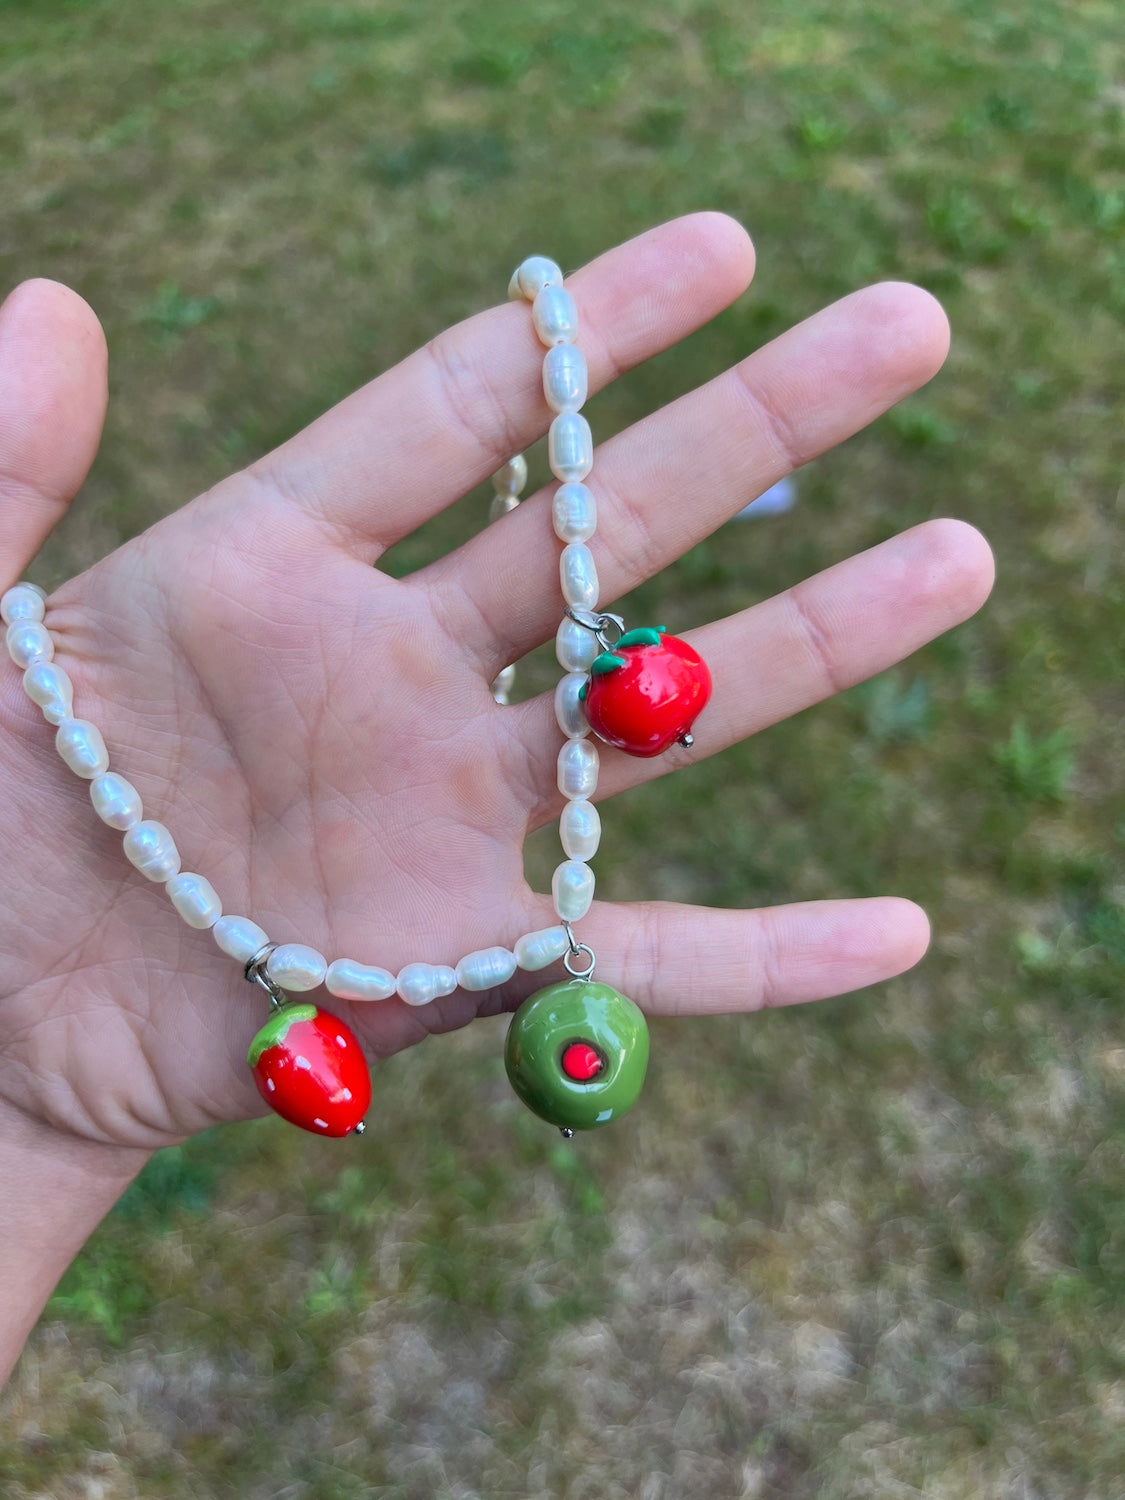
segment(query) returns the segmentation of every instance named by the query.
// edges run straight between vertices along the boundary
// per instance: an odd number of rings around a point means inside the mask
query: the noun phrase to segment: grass
[[[877,0],[514,5],[85,0],[0,2],[0,257],[5,285],[35,273],[70,281],[94,303],[110,335],[113,399],[104,449],[80,503],[38,565],[48,584],[186,500],[451,322],[500,298],[512,264],[539,248],[571,267],[654,222],[700,207],[731,211],[755,234],[760,270],[752,292],[684,345],[628,375],[591,405],[599,438],[674,398],[833,297],[881,276],[919,280],[946,303],[956,340],[943,376],[869,431],[799,474],[795,511],[722,531],[628,601],[626,613],[683,626],[739,607],[925,517],[947,512],[980,524],[998,552],[999,586],[985,614],[884,677],[615,808],[599,879],[608,892],[739,904],[896,890],[928,905],[936,943],[920,970],[871,994],[747,1022],[659,1023],[647,1099],[626,1132],[565,1149],[509,1097],[492,1025],[381,1066],[376,1150],[330,1152],[269,1123],[215,1133],[156,1160],[66,1277],[0,1405],[0,1489],[6,1495],[397,1497],[767,1496],[1125,1496],[1123,888],[1118,736],[1122,673],[1120,321],[1125,305],[1118,17],[1105,0],[936,0],[922,11]],[[477,493],[396,550],[403,571],[480,526],[487,502]],[[539,656],[523,670],[527,692],[552,678]],[[541,877],[549,857],[540,839],[527,857]]]

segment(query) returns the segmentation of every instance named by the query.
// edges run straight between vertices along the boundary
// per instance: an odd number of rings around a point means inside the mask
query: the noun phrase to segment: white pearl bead
[[[44,624],[30,620],[18,620],[7,626],[6,641],[9,654],[18,667],[25,669],[37,663],[50,661],[54,654],[54,644]]]
[[[597,608],[599,593],[599,580],[594,558],[589,548],[584,543],[572,543],[563,548],[560,558],[560,579],[564,600],[573,606],[591,609]]]
[[[58,726],[63,718],[71,717],[73,708],[73,685],[66,671],[53,661],[37,662],[26,669],[23,679],[24,689],[30,699],[39,706],[47,722]]]
[[[562,921],[573,922],[585,916],[592,902],[595,885],[594,873],[586,863],[569,860],[557,866],[552,879],[552,892],[555,910]]]
[[[599,770],[599,753],[591,739],[569,739],[560,749],[557,761],[557,782],[560,793],[568,799],[589,798],[596,789]]]
[[[569,940],[565,929],[559,925],[523,935],[517,940],[514,950],[519,968],[526,971],[537,971],[558,960],[569,949]]]
[[[547,285],[534,298],[532,313],[535,330],[542,343],[550,347],[560,343],[574,342],[578,328],[578,315],[574,297],[560,285]]]
[[[9,625],[18,621],[42,622],[45,614],[45,597],[39,587],[24,583],[18,583],[6,591],[0,598],[0,620]]]
[[[420,962],[406,965],[397,976],[397,993],[407,1005],[420,1006],[431,1002],[436,996],[436,972],[433,966]]]
[[[548,455],[549,467],[556,478],[566,481],[583,480],[590,473],[593,463],[593,441],[591,429],[585,417],[575,411],[556,416],[549,429],[548,438]]]
[[[522,454],[516,454],[491,475],[494,489],[498,495],[518,495],[526,485],[528,474],[526,459]]]
[[[495,521],[518,506],[519,502],[519,497],[513,494],[504,494],[498,493],[493,495],[489,508],[489,519],[490,523]]]
[[[211,928],[222,915],[222,904],[213,886],[205,877],[194,873],[179,873],[166,882],[165,888],[174,906],[186,923],[194,928],[202,930]]]
[[[510,699],[510,694],[516,678],[516,669],[514,665],[510,665],[502,669],[493,681],[490,689],[495,702],[503,706],[508,706]]]
[[[325,983],[329,992],[339,998],[356,1001],[379,1001],[388,998],[396,992],[396,976],[383,968],[362,965],[355,961],[347,959],[338,959],[330,964],[326,973]]]
[[[83,778],[91,779],[108,770],[109,759],[107,750],[99,730],[90,722],[78,719],[66,718],[60,721],[55,738],[56,747],[62,759],[73,772]]]
[[[127,858],[147,878],[154,881],[166,882],[180,870],[180,856],[170,832],[163,824],[154,820],[145,820],[133,826],[124,834],[123,847]]]
[[[594,804],[584,798],[568,802],[560,818],[560,840],[567,856],[572,860],[587,861],[593,857],[599,847],[601,834],[600,814]]]
[[[553,498],[552,506],[554,530],[559,539],[566,543],[586,541],[595,532],[597,520],[596,500],[590,489],[582,482],[572,481],[560,485]]]
[[[561,286],[563,279],[561,268],[551,259],[541,256],[532,256],[525,259],[517,269],[514,278],[519,288],[520,295],[532,301],[545,286]]]
[[[211,930],[218,947],[230,957],[244,964],[248,962],[269,943],[268,934],[257,924],[244,916],[231,915],[221,917]]]
[[[327,961],[318,951],[306,945],[297,943],[287,943],[279,946],[269,955],[265,965],[267,975],[282,989],[296,991],[312,990],[322,983],[326,975]]]
[[[556,413],[575,412],[585,403],[588,393],[588,370],[585,354],[573,344],[557,344],[549,350],[544,359],[543,372],[543,387],[547,405]]]
[[[556,656],[559,663],[568,672],[588,670],[594,660],[602,651],[595,634],[566,615],[560,625],[556,635]]]
[[[516,959],[514,953],[505,948],[497,946],[473,952],[462,958],[455,969],[459,986],[467,991],[483,991],[491,989],[510,980],[516,971]]]
[[[584,706],[579,695],[588,678],[586,673],[574,670],[561,678],[556,688],[554,700],[556,718],[562,732],[569,739],[581,739],[590,733],[590,727],[585,715]]]
[[[142,820],[143,812],[141,799],[135,788],[125,777],[113,772],[106,772],[94,778],[90,784],[90,796],[97,816],[110,827],[124,832]]]
[[[458,982],[456,970],[449,966],[434,966],[434,978],[435,998],[442,997],[452,994],[458,988]]]

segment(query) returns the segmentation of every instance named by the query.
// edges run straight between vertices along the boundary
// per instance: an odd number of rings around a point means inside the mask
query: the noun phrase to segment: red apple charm
[[[316,1135],[342,1137],[352,1132],[362,1133],[362,1122],[371,1100],[370,1073],[360,1045],[352,1031],[337,1017],[309,1003],[289,1003],[278,1007],[252,1040],[247,1056],[259,1092],[267,1104],[287,1121]]]
[[[580,693],[591,728],[603,740],[639,757],[655,757],[677,741],[691,745],[691,727],[709,700],[712,684],[709,669],[697,652],[682,639],[666,634],[662,628],[641,628],[625,632],[611,650],[603,652],[592,664],[590,677]]]

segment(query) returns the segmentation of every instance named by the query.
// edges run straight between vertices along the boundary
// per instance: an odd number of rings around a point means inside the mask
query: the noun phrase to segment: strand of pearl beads
[[[509,981],[518,969],[533,972],[579,950],[569,926],[587,913],[593,897],[594,875],[588,864],[600,842],[600,818],[591,801],[600,768],[578,692],[600,647],[595,629],[565,614],[556,639],[557,658],[566,672],[555,694],[556,717],[566,740],[558,756],[558,788],[567,800],[559,827],[566,860],[555,870],[551,889],[559,925],[522,934],[511,949],[498,945],[469,953],[452,966],[412,961],[396,972],[344,957],[330,962],[312,946],[297,942],[273,943],[264,929],[247,916],[224,914],[220,897],[206,876],[182,870],[181,856],[169,828],[145,816],[139,792],[122,774],[112,770],[103,735],[92,722],[74,716],[74,687],[68,672],[55,661],[55,642],[46,624],[46,594],[38,585],[24,580],[0,595],[0,613],[10,657],[23,674],[23,689],[55,730],[56,750],[71,771],[88,782],[93,809],[104,824],[122,833],[124,855],[146,879],[163,885],[174,908],[191,928],[210,931],[219,949],[242,965],[248,978],[257,966],[280,991],[307,992],[323,984],[334,997],[354,1001],[378,1001],[396,995],[417,1007],[456,990],[485,991]],[[535,331],[548,350],[543,366],[543,389],[554,416],[548,438],[550,471],[561,481],[553,501],[554,530],[563,544],[559,575],[565,604],[591,613],[597,606],[599,579],[587,542],[596,529],[596,500],[583,481],[591,471],[593,447],[589,424],[579,413],[589,389],[585,357],[575,346],[578,312],[557,265],[543,257],[525,259],[512,278],[509,296],[530,300]],[[527,476],[526,462],[518,454],[495,475],[494,516],[514,507]],[[506,701],[513,671],[509,666],[492,686],[498,701]]]
[[[589,863],[601,841],[601,819],[592,801],[601,765],[579,695],[601,646],[596,627],[600,585],[595,560],[587,543],[596,531],[596,498],[584,482],[593,467],[593,441],[589,422],[580,413],[589,393],[586,357],[576,345],[578,315],[574,298],[563,285],[563,274],[555,262],[539,256],[527,258],[516,270],[509,285],[509,299],[531,301],[534,329],[547,350],[541,375],[546,403],[555,414],[548,432],[548,465],[559,484],[552,501],[553,528],[562,546],[558,570],[565,611],[556,636],[556,657],[565,673],[555,691],[555,714],[565,739],[557,759],[557,785],[566,802],[558,830],[566,859],[553,871],[552,894],[556,914],[568,925],[585,916],[593,900],[595,877]]]
[[[221,899],[205,875],[181,870],[181,856],[170,831],[162,822],[145,818],[139,792],[123,775],[111,770],[106,744],[96,725],[73,715],[74,691],[70,676],[55,660],[55,643],[45,623],[46,597],[40,586],[22,581],[0,597],[0,619],[5,623],[8,654],[23,673],[23,688],[56,731],[56,750],[72,772],[88,781],[93,809],[104,823],[123,834],[123,852],[136,869],[149,880],[163,885],[175,909],[191,928],[210,930],[219,949],[246,967],[268,949],[263,965],[266,975],[281,991],[307,992],[323,983],[332,995],[352,1001],[378,1001],[398,994],[408,1005],[423,1005],[458,988],[480,992],[509,981],[518,968],[531,972],[547,967],[569,951],[572,941],[562,925],[525,933],[511,949],[496,946],[466,954],[454,966],[411,962],[396,973],[346,957],[330,962],[312,946],[294,942],[273,944],[265,930],[248,916],[224,915]]]

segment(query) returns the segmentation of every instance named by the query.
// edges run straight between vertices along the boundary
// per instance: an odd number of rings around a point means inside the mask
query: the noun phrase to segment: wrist
[[[65,1135],[23,1113],[5,1101],[0,1101],[0,1384],[10,1373],[30,1332],[64,1271],[152,1154],[144,1149],[105,1145]]]

